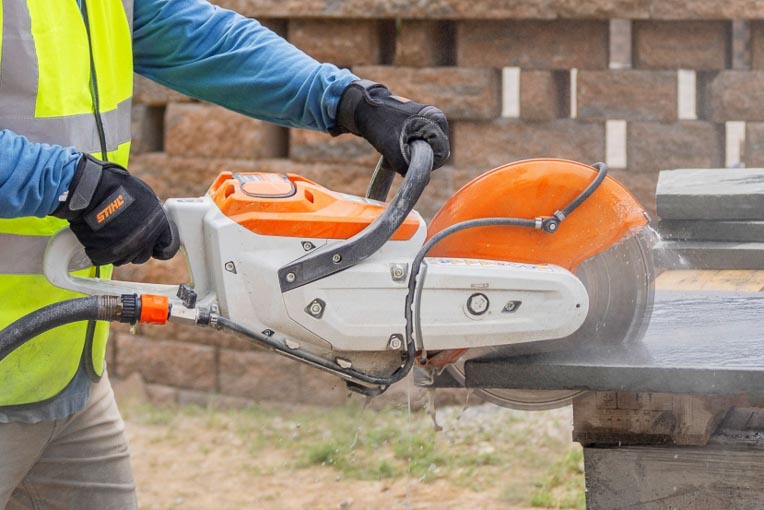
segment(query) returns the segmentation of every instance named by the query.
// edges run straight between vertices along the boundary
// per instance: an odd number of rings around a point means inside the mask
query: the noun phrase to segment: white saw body
[[[182,323],[228,327],[282,354],[316,366],[346,379],[352,387],[370,393],[400,379],[411,367],[414,351],[426,367],[426,353],[458,353],[571,337],[591,318],[589,289],[576,274],[577,262],[531,253],[522,258],[501,247],[496,236],[454,245],[464,250],[443,248],[445,241],[427,244],[436,234],[412,208],[428,177],[420,171],[418,184],[411,168],[402,188],[391,203],[334,193],[303,177],[262,172],[221,174],[203,198],[169,199],[164,206],[178,230],[192,279],[181,286],[78,278],[70,274],[71,269],[87,265],[81,246],[67,228],[51,240],[44,262],[46,276],[54,285],[91,295],[153,294],[168,297],[168,320]],[[538,248],[514,232],[538,236],[531,243],[546,243],[548,238],[569,239],[563,232],[565,215],[531,216],[521,226],[477,225],[456,228],[454,238],[470,230],[482,237],[491,229],[501,229],[500,240],[529,252]],[[581,214],[581,222],[591,224],[591,213],[610,221],[619,214],[620,239],[645,217],[641,208],[623,218],[624,204],[634,210],[634,198],[618,189],[612,210]],[[601,253],[614,244],[614,239],[583,233],[584,245],[574,253]],[[574,169],[586,183],[598,175],[594,168],[576,164],[588,170]],[[634,320],[645,318],[644,302],[632,305]],[[591,201],[600,204],[614,201],[602,198]],[[558,254],[571,250],[552,247]],[[466,220],[487,218],[483,213]],[[506,213],[499,210],[495,216],[506,218]]]
[[[425,222],[415,213],[421,228],[408,240],[390,241],[362,263],[281,294],[277,273],[279,268],[304,256],[306,243],[316,247],[330,248],[336,240],[309,238],[284,238],[254,234],[224,215],[208,196],[197,202],[169,200],[165,207],[181,230],[204,231],[204,242],[197,246],[184,246],[193,268],[195,254],[204,254],[214,267],[227,267],[236,269],[210,272],[217,276],[209,290],[217,299],[221,314],[253,330],[273,329],[296,342],[305,342],[340,351],[383,351],[390,348],[392,338],[403,340],[405,325],[403,310],[409,266],[424,242],[426,231]],[[426,274],[420,308],[413,313],[422,330],[420,349],[433,350],[479,347],[564,337],[578,329],[587,315],[588,299],[583,283],[567,270],[551,265],[536,265],[472,259],[425,258]],[[204,208],[202,224],[188,225],[186,220],[202,214],[189,214],[187,208]]]

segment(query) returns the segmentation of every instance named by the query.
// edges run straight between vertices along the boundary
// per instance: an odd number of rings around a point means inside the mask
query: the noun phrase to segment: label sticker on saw
[[[433,265],[451,265],[455,266],[484,267],[505,267],[515,269],[521,269],[535,271],[544,271],[546,272],[555,271],[554,267],[549,265],[543,264],[538,265],[532,264],[490,260],[480,259],[468,259],[446,258],[435,258],[433,259],[428,259],[428,264]]]

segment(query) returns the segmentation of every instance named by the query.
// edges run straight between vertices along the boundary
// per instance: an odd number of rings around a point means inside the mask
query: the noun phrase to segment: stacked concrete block
[[[702,80],[699,94],[700,116],[714,122],[722,122],[734,120],[757,121],[764,121],[764,71],[751,71],[727,70],[709,75]]]
[[[757,19],[762,17],[760,6],[755,0],[734,0],[723,2],[716,0],[669,1],[661,0],[626,1],[622,0],[573,0],[550,1],[528,0],[499,1],[493,0],[442,0],[426,2],[392,2],[388,0],[312,0],[308,3],[304,0],[212,0],[216,4],[236,10],[247,16],[297,17],[302,16],[348,18],[431,19],[511,19],[515,20],[592,19],[608,19],[613,18],[671,20]]]
[[[519,102],[520,110],[522,119],[529,121],[548,121],[570,117],[570,100],[571,80],[569,71],[524,70],[520,73]]]
[[[316,59],[323,62],[331,62],[341,67],[351,67],[355,65],[371,65],[379,63],[386,56],[385,49],[395,43],[385,31],[386,23],[376,20],[316,19],[297,19],[289,21],[288,32],[288,40]]]
[[[677,120],[677,73],[672,71],[613,70],[611,71],[579,71],[578,76],[577,98],[578,106],[578,117],[588,119],[621,119],[628,120],[669,122]]]
[[[588,162],[600,161],[604,152],[604,126],[600,123],[590,123],[580,122],[570,119],[559,119],[551,121],[527,123],[514,119],[498,119],[489,123],[483,122],[461,122],[453,130],[454,145],[458,148],[454,156],[455,166],[462,168],[489,169],[510,162],[529,158],[552,157]]]
[[[671,123],[635,122],[629,123],[627,135],[627,151],[629,168],[632,172],[651,173],[655,174],[659,169],[684,167],[701,168],[718,168],[723,166],[725,153],[723,125],[697,120],[683,120]]]
[[[454,32],[455,27],[453,22],[438,20],[401,20],[398,25],[398,30],[395,42],[394,66],[421,67],[446,66],[455,64]]]
[[[495,66],[504,67],[511,66],[529,69],[606,69],[608,65],[608,24],[604,21],[577,20],[543,21],[484,21],[466,21],[458,23],[457,38],[457,64],[461,66]]]
[[[695,170],[678,170],[661,172],[657,190],[657,200],[658,214],[661,219],[658,229],[662,239],[655,247],[656,258],[661,266],[668,268],[732,269],[764,269],[764,169],[699,169]]]
[[[732,22],[727,20],[695,21],[674,21],[636,20],[633,25],[633,66],[639,69],[668,69],[721,70],[729,67],[731,54],[730,47],[732,42],[731,31]]]

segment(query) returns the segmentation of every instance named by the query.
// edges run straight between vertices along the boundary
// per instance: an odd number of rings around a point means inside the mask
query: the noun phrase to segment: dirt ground
[[[575,447],[570,445],[571,408],[535,413],[522,413],[484,404],[474,409],[444,408],[437,413],[443,431],[435,432],[429,417],[420,412],[408,417],[402,410],[372,411],[353,408],[327,411],[318,409],[268,406],[254,410],[222,410],[182,407],[167,409],[122,399],[120,403],[126,421],[141,509],[211,509],[459,509],[512,510],[536,507],[561,508],[581,507],[569,501],[580,501],[583,486],[580,459],[560,477],[561,459]],[[343,465],[341,458],[320,457],[322,440],[350,452]],[[390,452],[407,441],[421,441],[409,459],[401,460]],[[386,468],[372,473],[364,469],[377,463]],[[368,442],[381,434],[388,434],[382,443]],[[345,425],[359,421],[355,434]],[[574,488],[558,487],[573,480]],[[311,451],[318,445],[318,457]]]

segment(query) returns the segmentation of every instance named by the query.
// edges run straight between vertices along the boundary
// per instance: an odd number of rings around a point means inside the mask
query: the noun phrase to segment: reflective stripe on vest
[[[89,36],[77,0],[0,0],[0,127],[25,136],[31,141],[58,144],[102,156],[91,87],[91,53],[97,79],[100,115],[104,130],[108,159],[126,166],[129,153],[132,82],[132,0],[81,0],[87,9]],[[61,392],[70,382],[80,365],[83,354],[95,373],[102,373],[108,328],[100,322],[91,350],[85,349],[86,323],[77,323],[55,329],[33,339],[0,360],[0,407],[24,406],[46,400]],[[67,225],[65,221],[48,217],[0,220],[0,315],[0,329],[26,314],[52,303],[81,295],[50,286],[41,273],[41,263],[48,236]],[[78,273],[93,276],[93,269]],[[108,267],[101,276],[110,277]]]
[[[101,149],[97,127],[92,113],[52,118],[14,118],[7,122],[7,115],[0,115],[0,125],[14,125],[13,132],[22,133],[31,141],[75,147],[82,152],[99,154]],[[116,109],[101,113],[108,151],[115,151],[120,144],[129,142],[131,138],[130,113],[131,109],[131,100],[127,99],[118,105]],[[3,85],[0,81],[0,91]],[[4,111],[1,105],[0,111]]]
[[[9,234],[0,234],[0,252],[2,255],[0,258],[0,274],[11,275],[38,274],[42,274],[43,270],[42,264],[44,252],[50,237],[48,236],[29,236]]]

